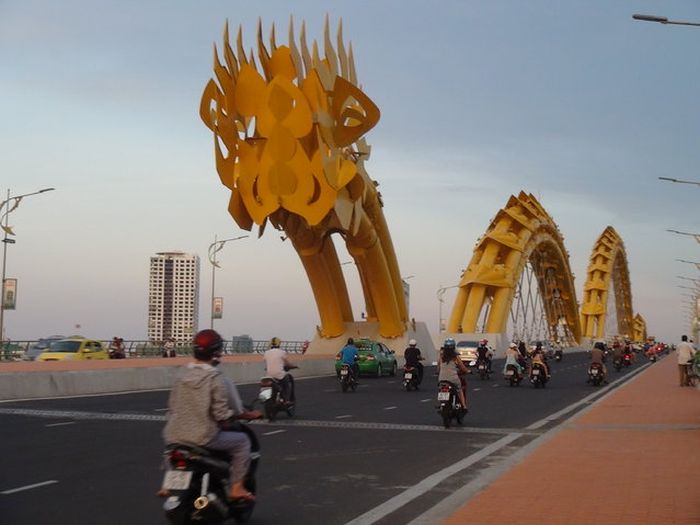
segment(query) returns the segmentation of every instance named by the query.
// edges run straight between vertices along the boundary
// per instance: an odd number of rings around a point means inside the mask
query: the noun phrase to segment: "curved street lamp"
[[[208,258],[212,266],[212,276],[211,299],[211,307],[210,328],[213,329],[214,323],[214,312],[215,276],[215,270],[220,267],[216,259],[216,254],[223,249],[224,245],[228,242],[246,238],[248,237],[248,234],[218,241],[215,235],[215,241],[208,246]]]
[[[697,242],[700,243],[700,233],[692,233],[680,231],[672,229],[668,229],[665,231],[681,235],[684,235],[694,237]]]
[[[670,20],[666,17],[652,15],[638,14],[634,14],[632,17],[633,19],[641,21],[654,22],[663,24],[678,25],[696,26],[700,26],[700,23],[696,22],[678,21]]]
[[[700,262],[686,260],[684,259],[675,259],[676,261],[690,264],[694,264],[697,268],[699,271],[700,269]]]
[[[9,224],[9,217],[10,213],[17,209],[23,198],[55,190],[55,188],[45,188],[37,191],[11,197],[10,189],[7,190],[7,199],[0,203],[0,227],[4,233],[3,240],[2,277],[0,289],[0,345],[4,339],[4,324],[6,269],[7,245],[16,243],[15,239],[7,237],[10,235],[15,236],[15,234]]]
[[[659,180],[663,180],[672,182],[677,183],[696,185],[700,186],[700,182],[696,181],[690,181],[673,178],[665,177],[658,177]]]
[[[457,288],[461,285],[454,285],[452,286],[442,287],[438,288],[437,293],[436,291],[437,298],[439,302],[439,314],[438,333],[440,334],[444,331],[443,329],[442,306],[444,302],[444,296],[445,292],[449,289]]]

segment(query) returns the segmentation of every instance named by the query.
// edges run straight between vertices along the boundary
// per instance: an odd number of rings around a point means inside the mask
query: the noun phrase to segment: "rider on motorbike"
[[[197,333],[193,341],[194,353],[194,361],[184,366],[171,391],[169,399],[167,422],[162,434],[167,444],[178,443],[225,451],[233,457],[230,466],[230,477],[231,485],[228,496],[234,500],[254,500],[255,496],[245,489],[243,482],[250,460],[250,441],[244,433],[224,430],[235,419],[256,419],[262,415],[256,411],[248,412],[241,407],[232,406],[229,394],[230,387],[236,385],[228,385],[220,371],[216,368],[223,346],[223,338],[214,330],[206,329]]]
[[[591,360],[591,365],[595,364],[599,364],[601,367],[603,375],[603,382],[607,384],[607,369],[604,362],[605,360],[605,355],[604,351],[605,347],[602,342],[596,342],[591,352],[590,358]]]
[[[479,342],[479,346],[477,347],[478,361],[486,362],[489,373],[492,371],[492,359],[493,353],[487,345],[488,341],[487,339],[481,339]]]
[[[551,376],[549,366],[546,360],[545,352],[544,352],[542,343],[537,341],[534,351],[532,355],[532,359],[531,366],[537,364],[541,365],[544,369],[547,380],[549,380]]]
[[[353,338],[348,338],[347,343],[340,351],[339,354],[342,364],[348,364],[356,382],[358,382],[359,376],[359,364],[358,366],[359,355],[357,347],[355,346]]]
[[[449,382],[454,386],[458,393],[459,399],[464,411],[467,412],[466,395],[466,381],[464,378],[467,373],[467,369],[459,357],[456,351],[456,343],[454,339],[448,337],[444,342],[440,352],[440,358],[438,362],[438,381],[445,381]]]
[[[295,392],[293,376],[287,372],[288,370],[298,368],[289,358],[288,353],[280,348],[281,342],[278,337],[273,337],[270,342],[270,348],[264,354],[265,365],[268,376],[279,381],[282,397],[286,404],[294,404],[295,400]]]
[[[513,365],[516,369],[518,374],[521,375],[523,370],[519,362],[520,354],[518,350],[518,345],[512,341],[509,346],[505,353],[506,359],[503,370],[504,375],[505,374],[509,365]]]
[[[422,383],[424,368],[421,362],[423,359],[420,350],[417,346],[417,342],[414,338],[409,341],[409,346],[405,349],[404,356],[406,366],[410,366],[414,367],[417,371],[418,375],[418,384]]]

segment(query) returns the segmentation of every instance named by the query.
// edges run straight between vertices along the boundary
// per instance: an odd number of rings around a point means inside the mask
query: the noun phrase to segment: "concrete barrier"
[[[122,361],[125,366],[118,368],[103,369],[16,371],[0,372],[0,400],[11,400],[44,398],[150,390],[169,389],[177,375],[181,366],[148,366],[130,367]],[[264,375],[264,364],[260,359],[253,361],[230,361],[221,363],[220,368],[223,373],[238,383],[256,382]],[[334,359],[327,358],[305,359],[299,362],[300,368],[294,371],[295,378],[334,374]]]

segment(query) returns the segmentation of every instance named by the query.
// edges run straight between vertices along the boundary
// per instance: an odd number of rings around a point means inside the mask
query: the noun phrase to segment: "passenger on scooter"
[[[518,374],[522,376],[523,369],[519,362],[520,356],[517,346],[514,342],[511,342],[505,354],[506,360],[504,365],[503,372],[505,374],[507,370],[509,365],[513,365],[516,369]]]
[[[590,358],[591,360],[591,365],[595,364],[599,364],[601,367],[603,375],[603,382],[608,384],[607,377],[607,369],[604,362],[605,361],[604,344],[601,342],[596,342],[591,352]]]
[[[409,341],[409,346],[405,349],[404,356],[406,366],[414,367],[417,371],[418,375],[418,384],[422,383],[424,368],[421,362],[423,359],[420,349],[417,346],[417,342],[414,338]]]
[[[487,346],[488,340],[486,339],[481,339],[479,342],[479,346],[477,347],[478,361],[483,361],[487,363],[489,374],[492,370],[492,359],[493,353],[491,349]]]
[[[358,366],[359,355],[357,347],[355,346],[353,338],[348,338],[346,345],[340,350],[339,355],[343,364],[349,365],[355,380],[357,382],[359,378],[359,364]]]
[[[621,363],[623,358],[623,349],[621,345],[617,345],[613,344],[612,353],[613,363]]]
[[[264,354],[265,365],[268,376],[279,381],[282,397],[286,404],[294,404],[295,400],[295,389],[293,376],[286,371],[298,368],[290,359],[286,351],[282,350],[280,346],[282,341],[277,337],[273,337],[270,342],[270,348]]]
[[[542,344],[541,342],[537,342],[535,349],[532,355],[532,361],[531,366],[538,364],[544,368],[547,380],[549,380],[551,376],[549,367],[546,361],[546,359]]]
[[[438,381],[445,381],[449,382],[454,386],[458,393],[459,399],[464,411],[467,412],[466,393],[466,381],[464,378],[467,373],[467,369],[458,356],[454,339],[449,338],[445,340],[440,352],[440,359],[438,362]]]
[[[197,333],[193,342],[195,360],[184,366],[173,386],[169,398],[167,421],[163,434],[166,444],[180,443],[224,451],[231,455],[230,476],[231,485],[228,496],[232,499],[255,500],[254,496],[244,488],[243,482],[250,460],[250,442],[247,436],[241,432],[222,430],[234,419],[256,419],[262,416],[258,411],[248,412],[230,404],[228,386],[222,373],[215,368],[223,348],[223,339],[216,331],[207,329]]]

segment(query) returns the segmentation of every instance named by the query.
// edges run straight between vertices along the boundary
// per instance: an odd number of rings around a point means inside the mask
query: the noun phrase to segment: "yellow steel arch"
[[[629,338],[633,335],[633,317],[631,289],[626,252],[621,238],[612,226],[608,226],[595,242],[587,271],[587,278],[584,288],[584,293],[581,311],[581,325],[584,336],[588,338],[602,338],[608,335],[618,335]],[[618,334],[605,334],[605,323],[609,296],[610,292],[614,293]]]
[[[557,325],[565,324],[570,334],[577,342],[580,338],[580,332],[574,282],[562,236],[557,226],[534,196],[521,192],[517,197],[511,196],[506,206],[498,212],[485,233],[478,241],[469,264],[462,277],[456,299],[448,323],[448,332],[476,332],[477,324],[483,308],[489,306],[484,331],[490,333],[505,333],[517,283],[526,264],[530,261],[538,278],[538,287],[543,298],[550,334],[555,333]],[[552,276],[555,284],[550,287],[544,285],[544,276],[547,271]],[[552,307],[554,296],[564,308],[557,312]]]
[[[642,342],[646,341],[647,335],[646,322],[640,314],[636,314],[633,320],[633,340],[636,342]]]
[[[205,86],[199,115],[214,134],[216,166],[221,182],[232,191],[228,211],[240,227],[249,230],[257,223],[261,235],[268,221],[291,240],[302,261],[312,288],[321,320],[320,335],[333,338],[344,333],[345,323],[353,321],[348,292],[331,236],[334,232],[341,235],[358,268],[365,298],[367,321],[378,321],[380,336],[395,337],[404,334],[407,318],[405,300],[396,256],[382,209],[383,205],[376,183],[365,171],[364,161],[369,158],[370,148],[363,136],[379,119],[379,109],[359,87],[351,45],[346,49],[340,24],[337,35],[337,50],[333,47],[326,17],[323,43],[308,46],[303,22],[297,46],[291,19],[288,32],[288,45],[277,45],[273,24],[268,48],[263,41],[261,22],[258,27],[257,49],[258,65],[252,52],[245,54],[240,27],[234,49],[229,42],[228,23],[224,31],[223,62],[214,48],[214,78]]]

